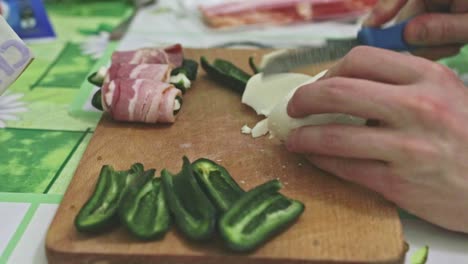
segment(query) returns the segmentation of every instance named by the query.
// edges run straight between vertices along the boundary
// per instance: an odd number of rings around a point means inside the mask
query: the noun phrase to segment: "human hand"
[[[323,125],[302,127],[292,131],[286,143],[288,150],[306,155],[310,161],[319,168],[332,173],[342,178],[365,186],[380,193],[389,200],[412,213],[428,221],[449,229],[468,233],[468,89],[449,68],[422,58],[418,57],[370,47],[357,47],[330,69],[326,75],[315,83],[304,85],[297,90],[288,105],[288,114],[295,119],[313,114],[328,113],[342,113],[364,118],[368,120],[379,120],[379,126],[336,125]]]
[[[414,17],[407,25],[404,32],[404,38],[409,44],[424,47],[413,52],[414,54],[431,59],[437,59],[450,56],[459,53],[461,47],[468,42],[468,0],[380,0],[376,5],[368,18],[364,23],[365,26],[378,27],[391,20],[396,17],[397,22]]]

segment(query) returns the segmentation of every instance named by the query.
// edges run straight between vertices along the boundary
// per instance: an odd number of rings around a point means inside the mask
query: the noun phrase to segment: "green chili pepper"
[[[228,247],[235,251],[248,251],[253,250],[285,228],[301,215],[304,209],[304,205],[298,201],[292,200],[278,193],[281,187],[281,183],[277,180],[272,180],[256,187],[246,193],[238,200],[233,205],[221,218],[219,224],[219,228],[221,235],[227,243]]]
[[[202,188],[219,211],[224,212],[228,210],[234,202],[238,200],[245,192],[235,181],[224,167],[208,159],[201,158],[192,163],[192,168],[198,181],[202,187]]]
[[[177,226],[185,236],[193,240],[204,240],[209,238],[213,234],[215,223],[215,209],[208,198],[198,184],[193,174],[190,162],[184,155],[182,169],[177,175],[173,175],[165,169],[161,172],[162,178],[162,182],[165,194],[166,200],[173,215]]]
[[[194,80],[196,79],[198,70],[198,64],[195,60],[185,59],[184,59],[182,64],[181,66],[176,68],[171,71],[171,75],[174,76],[180,74],[178,73],[182,73],[186,75],[188,79],[193,81]]]
[[[115,171],[112,166],[108,165],[103,166],[100,172],[98,182],[93,194],[84,205],[79,212],[75,219],[75,225],[78,231],[83,232],[99,232],[111,226],[115,222],[118,208],[122,198],[130,184],[143,173],[143,165],[139,163],[135,163],[129,171]]]
[[[161,185],[161,178],[156,178],[148,180],[141,189],[141,185],[135,184],[129,188],[129,190],[125,196],[119,209],[119,213],[121,221],[131,233],[135,235],[138,238],[145,240],[149,240],[163,237],[166,232],[168,231],[170,223],[170,215],[164,197],[164,191]],[[150,170],[151,177],[154,177],[154,170]]]
[[[97,73],[99,72],[94,72],[87,78],[88,82],[89,82],[94,85],[97,86],[101,87],[103,83],[104,79],[104,76],[101,76]]]
[[[171,84],[175,86],[177,89],[181,90],[182,94],[185,94],[189,88],[190,87],[186,87],[186,83],[185,85],[184,81],[178,81],[180,82],[175,83],[177,82],[171,82]]]
[[[250,56],[249,59],[249,65],[253,72],[256,74],[260,72],[261,72],[261,71],[255,63],[254,60],[253,56]]]
[[[101,99],[102,93],[100,88],[93,96],[91,102],[92,106],[99,110],[103,111],[102,101]]]
[[[229,87],[235,91],[241,94],[244,92],[247,82],[251,76],[233,64],[227,61],[220,59],[216,59],[211,65],[203,55],[200,59],[201,65],[208,75],[216,81]]]

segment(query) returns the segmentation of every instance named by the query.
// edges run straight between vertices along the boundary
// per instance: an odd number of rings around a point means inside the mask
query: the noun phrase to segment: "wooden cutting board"
[[[241,104],[239,95],[209,80],[201,68],[198,77],[190,91],[185,94],[183,107],[174,125],[150,125],[113,122],[107,115],[103,116],[66,192],[48,232],[46,240],[46,251],[50,263],[201,263],[205,264],[218,263],[332,263],[402,263],[405,254],[402,229],[396,208],[377,194],[318,170],[309,164],[300,156],[289,153],[281,144],[266,137],[254,139],[239,132],[244,123],[252,126],[260,119],[250,107]],[[175,173],[180,170],[183,155],[187,155],[191,161],[203,156],[216,161],[227,168],[242,187],[247,190],[270,179],[279,178],[285,186],[282,192],[286,195],[304,202],[306,210],[294,225],[251,254],[234,254],[224,249],[219,238],[212,242],[203,244],[188,242],[173,227],[163,240],[148,242],[137,241],[122,228],[97,236],[80,234],[74,228],[73,221],[79,210],[92,193],[102,164],[111,164],[117,169],[128,169],[133,162],[141,162],[148,168],[156,168],[159,173],[164,167]],[[248,70],[248,56],[255,55],[258,61],[263,52],[255,50],[187,50],[186,57],[198,60],[201,55],[207,56],[211,62],[215,57],[225,58]],[[329,64],[301,70],[312,75],[329,66]]]

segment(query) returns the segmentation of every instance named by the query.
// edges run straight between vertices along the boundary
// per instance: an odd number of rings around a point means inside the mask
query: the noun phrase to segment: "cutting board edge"
[[[401,254],[393,258],[371,261],[360,259],[349,260],[349,261],[329,259],[318,259],[314,260],[294,259],[275,258],[257,257],[251,258],[241,255],[227,255],[205,256],[196,255],[192,256],[187,255],[183,256],[177,255],[161,255],[157,257],[150,255],[145,255],[141,254],[131,256],[123,254],[122,255],[111,253],[101,254],[97,254],[93,252],[77,252],[50,247],[46,242],[46,254],[49,264],[68,264],[91,263],[99,263],[103,261],[108,264],[132,263],[147,264],[156,262],[167,264],[182,264],[186,263],[197,264],[218,264],[221,260],[223,264],[237,264],[239,263],[248,264],[334,264],[342,263],[343,264],[359,263],[376,264],[401,264],[405,263],[406,251],[402,250]]]

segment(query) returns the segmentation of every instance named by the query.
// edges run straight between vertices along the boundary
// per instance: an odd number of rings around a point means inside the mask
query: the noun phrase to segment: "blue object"
[[[406,26],[410,20],[405,21],[386,28],[382,28],[364,27],[359,31],[357,36],[358,40],[362,45],[366,45],[381,48],[397,51],[410,51],[416,48],[413,46],[408,44],[404,39],[404,30]]]
[[[44,38],[55,38],[56,36],[48,17],[42,1],[40,0],[2,0],[8,11],[6,18],[6,20],[21,39],[28,40]]]

